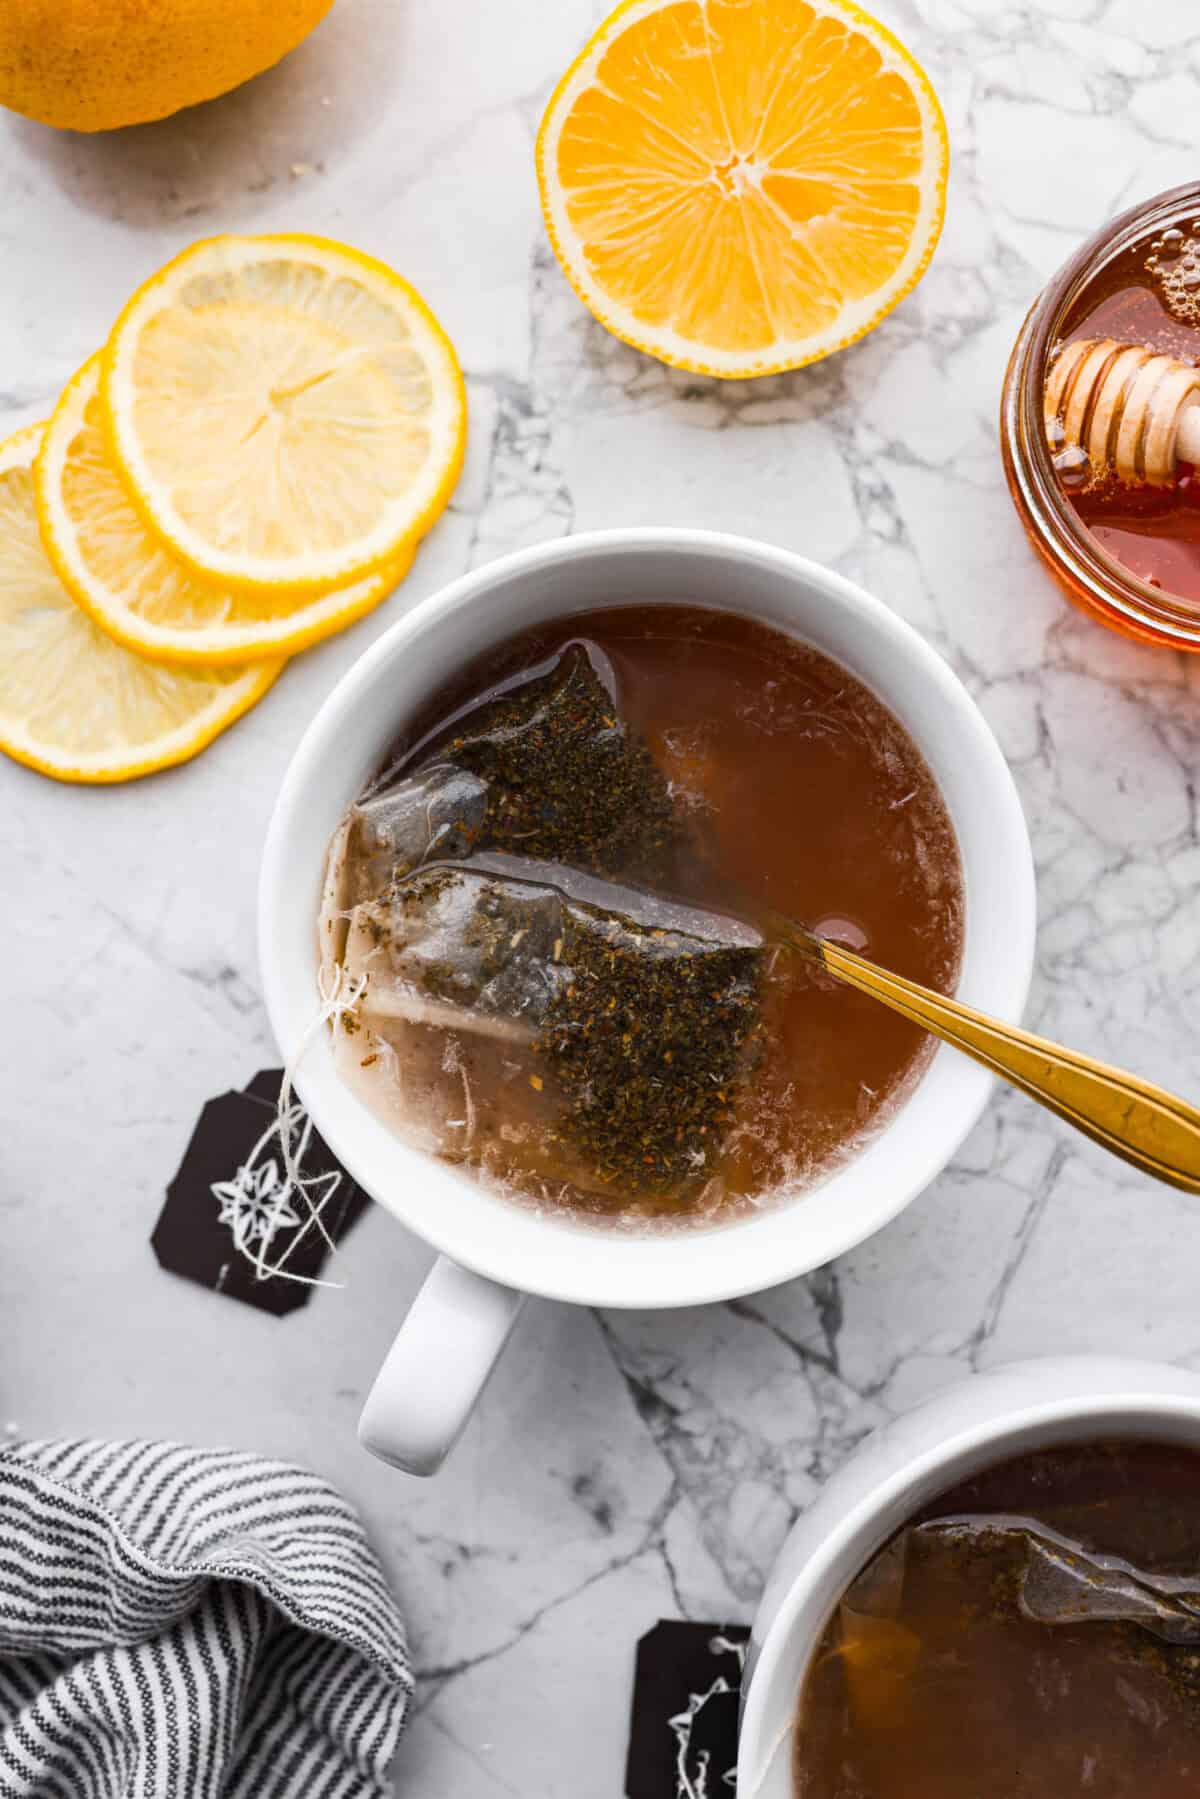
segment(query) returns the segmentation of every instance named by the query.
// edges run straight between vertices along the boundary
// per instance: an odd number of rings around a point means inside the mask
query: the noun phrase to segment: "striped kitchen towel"
[[[247,1454],[149,1442],[108,1443],[20,1443],[0,1452],[0,1794],[6,1799],[376,1799],[389,1793],[388,1768],[409,1707],[412,1679],[402,1624],[382,1573],[353,1509],[327,1483],[300,1469]]]

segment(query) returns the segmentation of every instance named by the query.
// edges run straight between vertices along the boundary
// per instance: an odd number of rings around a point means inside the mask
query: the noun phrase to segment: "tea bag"
[[[1200,1570],[1189,1576],[1165,1575],[1142,1570],[1123,1558],[1090,1549],[1073,1538],[1029,1517],[999,1513],[951,1515],[920,1523],[898,1536],[848,1589],[840,1607],[851,1639],[859,1633],[859,1619],[890,1620],[903,1610],[905,1568],[912,1548],[927,1545],[949,1557],[977,1555],[997,1556],[1014,1572],[1007,1600],[1028,1621],[1048,1625],[1072,1625],[1089,1622],[1132,1622],[1169,1644],[1200,1644]]]
[[[763,954],[762,938],[748,925],[562,866],[499,856],[477,856],[467,863],[419,867],[348,909],[343,957],[346,973],[363,991],[354,1015],[336,1033],[342,1073],[373,1106],[388,1106],[397,1125],[443,1155],[475,1161],[502,1180],[529,1174],[597,1195],[651,1195],[663,1206],[701,1190],[715,1175],[722,1137],[757,1039]]]
[[[758,933],[735,919],[666,899],[685,865],[695,874],[698,848],[649,749],[619,712],[614,671],[596,646],[575,642],[469,705],[409,750],[347,815],[329,854],[320,930],[325,974],[340,970],[360,1000],[334,1028],[338,1067],[366,1102],[398,1131],[439,1155],[472,1162],[505,1183],[589,1194],[606,1211],[632,1199],[659,1213],[716,1188],[720,1148],[760,1040],[763,945]]]
[[[845,1591],[838,1611],[841,1630],[840,1652],[850,1701],[857,1716],[872,1727],[889,1728],[903,1704],[905,1684],[917,1662],[921,1646],[916,1633],[900,1620],[909,1532],[904,1534],[883,1550]]]
[[[1200,1570],[1188,1577],[1161,1575],[1140,1570],[1122,1558],[1093,1551],[1049,1527],[1024,1517],[998,1515],[939,1519],[916,1527],[918,1533],[950,1542],[969,1543],[1020,1551],[1023,1563],[1018,1579],[1016,1598],[1021,1614],[1031,1621],[1051,1625],[1069,1625],[1095,1621],[1135,1623],[1166,1643],[1182,1645],[1200,1644]]]
[[[662,886],[687,839],[667,782],[644,742],[619,713],[613,669],[596,646],[574,641],[520,676],[499,685],[407,751],[348,813],[335,860],[350,883],[351,903],[429,860],[459,861],[478,850],[491,850]]]

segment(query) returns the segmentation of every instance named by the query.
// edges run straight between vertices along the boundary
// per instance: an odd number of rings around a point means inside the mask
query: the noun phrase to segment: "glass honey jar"
[[[1126,636],[1200,651],[1200,385],[1200,182],[1175,189],[1127,210],[1088,240],[1047,284],[1024,321],[1009,361],[1001,404],[1001,443],[1009,490],[1032,542],[1070,598],[1088,613]]]

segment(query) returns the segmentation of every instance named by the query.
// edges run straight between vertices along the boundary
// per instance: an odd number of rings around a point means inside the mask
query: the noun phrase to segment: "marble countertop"
[[[966,1370],[1029,1354],[1104,1348],[1200,1363],[1195,1205],[1124,1171],[1015,1096],[997,1097],[950,1170],[888,1230],[827,1270],[751,1301],[682,1314],[607,1314],[533,1304],[461,1448],[435,1483],[398,1478],[356,1448],[359,1403],[429,1257],[380,1211],[362,1220],[343,1255],[345,1286],[281,1322],[160,1273],[146,1240],[200,1103],[276,1060],[258,991],[253,924],[258,851],[279,778],[308,719],[340,674],[409,604],[485,558],[572,530],[649,522],[724,526],[800,550],[865,583],[940,648],[980,701],[1016,774],[1033,833],[1040,889],[1040,952],[1030,1020],[1084,1048],[1200,1091],[1200,859],[1195,772],[1200,762],[1200,662],[1129,645],[1069,610],[1031,556],[1003,485],[995,427],[1001,373],[1019,321],[1041,283],[1079,238],[1125,203],[1194,176],[1200,33],[1193,0],[893,1],[876,7],[924,60],[946,104],[954,156],[947,229],[917,293],[861,346],[797,375],[727,386],[667,370],[611,340],[579,307],[546,248],[535,193],[531,141],[550,84],[602,11],[589,1],[344,0],[293,58],[246,90],[161,126],[89,141],[5,117],[0,126],[1,430],[43,416],[136,282],[195,236],[220,230],[309,229],[347,238],[393,262],[425,292],[456,340],[470,384],[471,444],[465,479],[402,589],[373,617],[294,665],[251,716],[190,767],[122,790],[70,790],[3,762],[4,1073],[0,1100],[0,1431],[166,1436],[260,1448],[322,1469],[360,1503],[402,1598],[420,1674],[419,1705],[395,1765],[397,1793],[611,1799],[620,1791],[634,1639],[659,1616],[747,1619],[790,1519],[863,1432]]]

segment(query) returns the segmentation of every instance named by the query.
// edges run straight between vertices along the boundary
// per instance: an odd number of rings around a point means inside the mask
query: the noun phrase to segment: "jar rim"
[[[1200,182],[1188,182],[1129,207],[1088,237],[1052,276],[1034,302],[1019,332],[1004,389],[1001,418],[1004,459],[1017,504],[1036,531],[1043,551],[1090,606],[1134,634],[1200,651],[1200,606],[1149,585],[1108,553],[1066,500],[1054,471],[1042,421],[1046,363],[1063,319],[1076,295],[1104,266],[1147,232],[1176,222],[1180,214],[1195,211],[1200,224]]]

